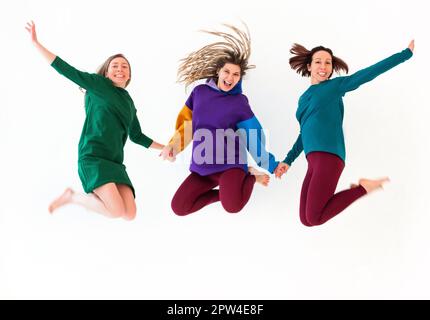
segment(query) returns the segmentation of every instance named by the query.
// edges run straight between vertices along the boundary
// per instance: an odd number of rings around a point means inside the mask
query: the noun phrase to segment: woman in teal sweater
[[[387,182],[388,178],[374,180],[360,179],[358,185],[353,185],[348,189],[335,194],[337,184],[345,164],[345,146],[342,126],[344,110],[342,98],[347,92],[355,90],[360,86],[410,58],[414,48],[414,41],[410,41],[408,48],[350,76],[338,77],[330,81],[333,71],[348,71],[348,67],[345,62],[333,55],[330,49],[320,46],[309,50],[296,43],[290,51],[294,55],[290,60],[290,66],[300,74],[311,78],[311,86],[300,96],[296,117],[300,124],[300,133],[293,147],[284,160],[275,171],[276,177],[281,177],[288,169],[300,153],[304,150],[308,164],[308,170],[302,186],[300,205],[300,218],[302,223],[307,226],[321,225],[342,211],[353,202],[364,195],[382,187],[383,183]]]
[[[125,88],[129,83],[131,78],[131,72],[128,60],[120,54],[109,57],[96,74],[82,72],[74,68],[42,46],[37,39],[35,24],[32,22],[27,24],[26,28],[34,45],[56,71],[86,90],[85,99],[85,107],[86,117],[79,143],[78,168],[80,178],[86,194],[75,193],[72,189],[67,188],[62,195],[51,203],[49,209],[51,213],[58,208],[66,204],[73,203],[112,218],[122,217],[127,220],[135,219],[136,211],[135,196],[134,189],[123,164],[123,149],[128,136],[134,142],[148,148],[162,149],[164,146],[154,141],[143,134],[136,114],[136,109],[132,100]]]

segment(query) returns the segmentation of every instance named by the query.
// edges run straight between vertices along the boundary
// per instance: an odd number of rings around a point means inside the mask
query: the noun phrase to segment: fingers
[[[408,46],[408,47],[413,53],[414,49],[414,40],[411,40],[411,41]]]
[[[33,21],[29,22],[27,22],[26,27],[27,30],[31,31],[31,30],[35,29],[35,25]]]
[[[163,160],[167,160],[172,161],[169,159],[175,158],[173,151],[173,148],[169,146],[164,146],[160,154],[161,157],[162,155]]]
[[[30,35],[31,35],[32,41],[37,41],[35,26],[35,25],[33,21],[29,22],[28,21],[26,25],[25,28]]]

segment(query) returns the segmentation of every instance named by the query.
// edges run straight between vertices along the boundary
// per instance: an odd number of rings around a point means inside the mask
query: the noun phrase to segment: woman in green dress
[[[162,149],[164,145],[157,143],[142,133],[133,101],[125,88],[130,83],[131,73],[129,62],[123,55],[119,54],[109,57],[95,75],[77,70],[41,45],[37,38],[34,21],[27,24],[26,28],[30,35],[33,44],[54,69],[67,78],[86,90],[85,99],[85,107],[86,117],[79,143],[78,166],[79,175],[84,189],[87,194],[77,193],[68,187],[62,195],[53,201],[49,207],[51,213],[63,205],[71,203],[78,204],[86,208],[112,218],[122,217],[127,220],[135,219],[136,211],[135,196],[134,189],[123,164],[123,149],[128,136],[134,142],[147,148]]]

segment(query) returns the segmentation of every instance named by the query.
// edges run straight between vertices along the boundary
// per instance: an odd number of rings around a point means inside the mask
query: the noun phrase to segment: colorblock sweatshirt
[[[178,116],[176,126],[176,132],[170,143],[175,146],[177,151],[182,151],[191,140],[193,140],[193,146],[190,170],[204,176],[234,168],[241,168],[247,172],[247,149],[259,166],[273,173],[278,164],[274,156],[265,149],[265,136],[261,125],[252,111],[247,98],[241,91],[241,81],[230,92],[225,92],[219,89],[213,79],[204,84],[199,85],[194,88]]]

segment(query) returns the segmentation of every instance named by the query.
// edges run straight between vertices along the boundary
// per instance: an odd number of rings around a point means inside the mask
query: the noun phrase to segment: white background
[[[430,28],[425,1],[306,1],[193,1],[81,1],[29,1],[17,0],[0,10],[1,67],[0,142],[1,151],[0,218],[0,298],[7,299],[105,299],[429,299],[430,275],[428,192],[429,134],[428,70]],[[65,207],[52,216],[47,211],[48,204],[68,186],[82,190],[77,171],[77,145],[84,119],[83,96],[75,85],[55,72],[31,45],[24,26],[30,18],[36,22],[40,42],[74,66],[84,71],[93,71],[110,55],[122,51],[131,61],[133,77],[128,89],[135,102],[144,133],[165,144],[173,131],[176,116],[188,96],[182,85],[175,83],[178,61],[188,53],[215,39],[197,31],[201,29],[219,29],[222,22],[239,25],[241,19],[248,23],[252,36],[252,62],[258,66],[244,78],[244,90],[256,115],[267,130],[271,151],[282,159],[295,141],[299,129],[295,116],[298,96],[309,86],[309,79],[301,78],[288,67],[289,49],[294,41],[311,48],[321,44],[329,47],[349,64],[352,73],[406,48],[412,38],[416,38],[416,52],[413,58],[346,96],[344,128],[347,147],[347,164],[338,186],[344,188],[361,177],[391,176],[392,182],[385,190],[363,198],[323,226],[308,228],[300,224],[298,213],[300,189],[306,170],[306,162],[302,154],[282,181],[273,179],[268,189],[257,185],[248,205],[237,216],[225,213],[219,202],[185,218],[175,216],[170,208],[170,199],[188,173],[189,150],[173,164],[160,161],[158,153],[128,142],[125,149],[127,169],[137,191],[138,216],[134,222],[111,220],[76,206]]]

